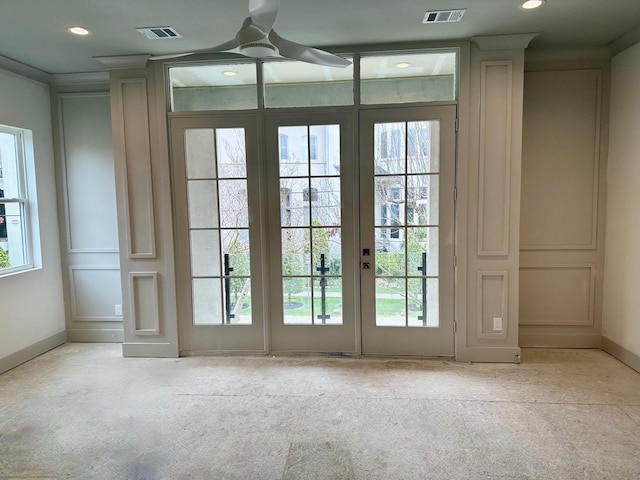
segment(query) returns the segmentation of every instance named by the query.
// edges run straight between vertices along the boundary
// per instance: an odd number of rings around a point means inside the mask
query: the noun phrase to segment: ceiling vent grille
[[[430,11],[426,11],[422,24],[440,23],[446,23],[459,22],[464,15],[467,9],[460,9],[458,10],[452,10]]]
[[[166,26],[168,27],[151,27],[137,28],[135,29],[149,39],[168,39],[183,38],[173,27]]]

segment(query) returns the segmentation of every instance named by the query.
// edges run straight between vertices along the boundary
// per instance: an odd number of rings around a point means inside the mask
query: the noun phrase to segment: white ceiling
[[[525,11],[519,8],[519,0],[281,0],[280,12],[274,28],[282,36],[298,43],[327,48],[345,46],[458,39],[484,35],[541,32],[531,43],[531,48],[564,48],[606,46],[627,32],[640,25],[640,0],[550,0],[537,11]],[[210,47],[231,39],[248,13],[247,0],[2,0],[0,4],[0,55],[52,74],[105,71],[106,67],[92,57],[99,56],[175,53]],[[460,23],[427,25],[421,23],[426,10],[466,8],[467,12]],[[175,40],[149,40],[137,32],[135,27],[172,26],[185,38]],[[93,31],[89,37],[74,37],[64,30],[69,25],[82,25]]]

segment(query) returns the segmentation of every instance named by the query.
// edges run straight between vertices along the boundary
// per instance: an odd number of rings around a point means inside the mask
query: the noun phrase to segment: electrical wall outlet
[[[502,331],[503,329],[503,318],[501,317],[494,317],[493,320],[493,330],[496,331]]]
[[[115,315],[118,316],[122,316],[122,305],[120,304],[115,304]]]

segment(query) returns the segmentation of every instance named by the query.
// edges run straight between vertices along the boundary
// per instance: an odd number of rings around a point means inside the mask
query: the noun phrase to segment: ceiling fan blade
[[[249,0],[249,10],[251,18],[266,32],[269,32],[272,28],[275,22],[278,13],[280,0]]]
[[[302,45],[285,39],[281,37],[275,32],[271,31],[269,35],[269,39],[273,45],[278,48],[280,56],[287,58],[325,66],[344,68],[350,65],[353,62],[326,51]]]
[[[195,50],[191,52],[172,54],[153,56],[148,59],[153,60],[163,60],[177,58],[191,55],[200,54],[212,53],[219,52],[229,52],[236,51],[240,45],[236,39],[235,39],[228,42],[212,47],[204,49]]]
[[[233,51],[238,48],[242,44],[238,40],[237,35],[234,39],[216,46],[205,49],[203,49],[193,52],[196,53],[205,53],[224,52],[228,52]]]

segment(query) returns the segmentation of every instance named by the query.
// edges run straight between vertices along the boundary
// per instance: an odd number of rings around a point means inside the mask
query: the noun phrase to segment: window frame
[[[19,206],[22,236],[21,243],[24,262],[20,266],[0,268],[0,278],[22,272],[35,269],[33,236],[31,230],[33,219],[31,213],[30,203],[35,195],[31,195],[30,188],[31,183],[29,176],[34,172],[33,157],[32,134],[30,130],[0,124],[0,133],[12,135],[15,143],[17,196],[3,196],[0,200],[0,204],[5,205],[5,220],[7,215],[6,206],[12,204]],[[7,190],[6,185],[2,185],[5,195]]]

